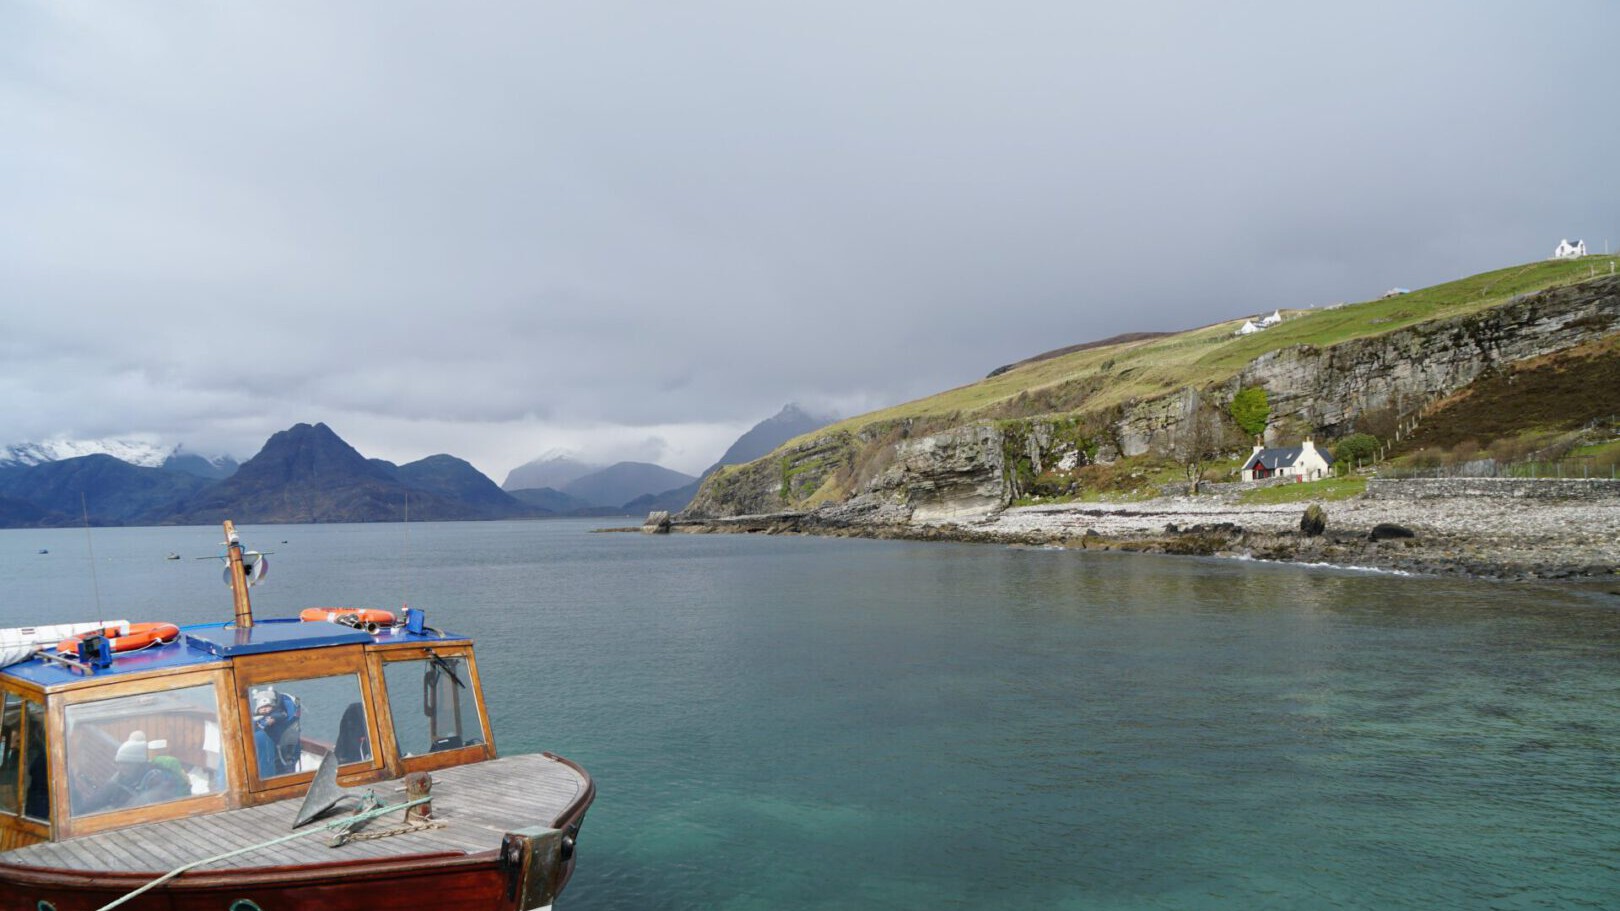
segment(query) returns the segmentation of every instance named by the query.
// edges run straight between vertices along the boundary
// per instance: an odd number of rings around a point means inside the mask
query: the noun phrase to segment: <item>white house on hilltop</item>
[[[1579,240],[1573,244],[1564,238],[1555,250],[1552,258],[1575,258],[1587,255],[1587,248],[1583,240]]]
[[[1266,448],[1256,445],[1241,471],[1244,482],[1277,477],[1292,477],[1301,482],[1315,480],[1327,477],[1331,471],[1332,458],[1331,454],[1317,450],[1309,438],[1298,446],[1282,448]]]
[[[1271,316],[1255,319],[1246,319],[1242,325],[1235,331],[1234,335],[1249,335],[1263,330],[1281,322],[1280,311],[1275,311]]]

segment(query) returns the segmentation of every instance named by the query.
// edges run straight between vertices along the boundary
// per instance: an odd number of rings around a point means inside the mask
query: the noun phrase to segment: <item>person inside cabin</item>
[[[261,779],[297,771],[301,748],[300,707],[296,698],[288,694],[279,693],[271,686],[263,686],[250,691],[251,704],[254,715],[254,743],[258,771]]]
[[[151,758],[145,732],[136,730],[119,746],[114,757],[115,771],[113,777],[94,791],[75,812],[88,813],[164,802],[189,795],[191,791],[190,784],[176,759],[166,756]]]

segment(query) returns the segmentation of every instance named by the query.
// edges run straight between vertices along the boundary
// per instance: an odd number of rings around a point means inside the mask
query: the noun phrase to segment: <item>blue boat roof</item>
[[[466,639],[455,634],[432,632],[417,635],[402,629],[386,629],[373,634],[327,622],[290,619],[257,620],[251,628],[238,628],[232,623],[212,623],[180,627],[182,635],[174,642],[116,656],[111,666],[88,675],[79,670],[37,657],[0,669],[0,673],[46,688],[93,679],[113,679],[149,671],[203,665],[239,656],[358,644],[428,644]]]

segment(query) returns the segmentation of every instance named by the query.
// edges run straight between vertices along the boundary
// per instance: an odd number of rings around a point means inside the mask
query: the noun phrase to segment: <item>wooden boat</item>
[[[233,622],[183,627],[142,623],[81,634],[0,671],[0,911],[88,911],[105,908],[235,911],[339,911],[445,907],[515,911],[549,907],[573,872],[575,839],[596,791],[581,767],[551,753],[498,757],[471,640],[429,627],[420,610],[387,619],[344,611],[327,620],[253,620],[237,534],[226,522],[227,559],[237,609]],[[298,830],[294,818],[320,811],[317,799],[337,798],[333,812]]]

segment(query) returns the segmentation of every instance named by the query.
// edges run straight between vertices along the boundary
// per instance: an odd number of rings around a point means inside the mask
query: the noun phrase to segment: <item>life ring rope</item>
[[[111,650],[114,654],[127,653],[171,642],[178,638],[180,631],[177,625],[165,622],[129,624],[127,630],[121,626],[109,626],[64,639],[57,646],[58,653],[77,657],[80,653],[80,643],[93,636],[103,636],[107,638]]]

